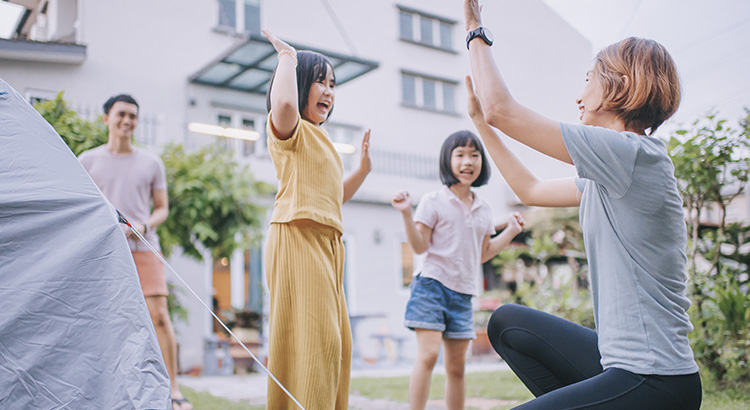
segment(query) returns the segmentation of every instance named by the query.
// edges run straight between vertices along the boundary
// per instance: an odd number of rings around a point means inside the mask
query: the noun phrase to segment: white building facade
[[[262,26],[301,49],[310,48],[338,57],[340,78],[356,77],[337,88],[334,113],[325,127],[343,151],[354,146],[355,153],[341,153],[348,172],[358,165],[360,137],[370,128],[374,169],[357,194],[343,209],[347,253],[345,282],[350,315],[369,316],[357,325],[354,339],[362,356],[375,358],[379,355],[378,332],[404,338],[402,356],[411,361],[416,347],[415,339],[402,324],[413,260],[407,247],[401,215],[390,206],[390,199],[396,191],[409,190],[415,203],[426,193],[439,188],[438,155],[443,140],[454,131],[474,128],[466,112],[465,75],[470,74],[461,2],[452,0],[347,1],[343,0],[204,0],[187,2],[134,0],[126,2],[83,0],[17,0],[30,11],[16,38],[0,39],[0,76],[31,101],[50,98],[63,89],[67,100],[90,116],[100,114],[100,105],[110,96],[124,92],[133,95],[141,106],[141,119],[135,141],[156,151],[167,142],[183,143],[187,149],[218,142],[234,149],[239,160],[249,164],[257,179],[276,185],[275,172],[265,147],[267,70],[273,70],[275,55],[262,59],[253,53],[268,52],[257,30]],[[484,9],[484,23],[495,35],[493,53],[516,99],[545,115],[562,121],[577,122],[578,111],[574,102],[590,64],[591,45],[540,0],[490,2]],[[209,306],[216,285],[225,306],[258,308],[263,305],[262,248],[237,252],[231,260],[198,262],[174,254],[170,262]],[[180,296],[190,313],[189,323],[177,323],[181,370],[204,366],[204,342],[212,333],[212,317],[186,291]],[[501,224],[518,203],[494,166],[490,184],[477,192],[493,206],[495,223]],[[511,141],[511,147],[540,179],[574,175],[574,168],[541,156]],[[189,131],[191,122],[256,131],[261,135],[258,141],[223,139]],[[359,77],[356,70],[368,71]]]

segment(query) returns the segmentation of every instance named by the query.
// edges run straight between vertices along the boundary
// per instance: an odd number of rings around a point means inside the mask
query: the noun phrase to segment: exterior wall
[[[390,198],[397,190],[408,189],[416,203],[422,195],[440,187],[439,180],[398,176],[377,171],[388,159],[376,156],[378,150],[432,158],[437,176],[437,158],[442,141],[454,130],[474,129],[465,109],[464,75],[471,73],[465,47],[461,4],[451,0],[405,0],[397,2],[329,0],[346,38],[321,3],[298,0],[261,1],[261,25],[287,41],[320,49],[377,61],[381,67],[338,88],[331,126],[346,125],[358,129],[355,146],[366,128],[371,128],[374,170],[352,201],[343,208],[348,253],[347,285],[350,314],[385,314],[381,317],[364,321],[355,335],[364,356],[377,356],[377,345],[369,335],[383,331],[408,336],[404,356],[414,357],[415,342],[401,323],[409,289],[401,286],[400,243],[405,239],[400,215],[390,205]],[[87,58],[80,66],[0,59],[0,74],[21,93],[50,96],[65,89],[65,98],[77,105],[98,109],[107,97],[123,92],[132,94],[140,103],[142,117],[153,118],[153,137],[145,142],[155,149],[170,141],[184,143],[188,149],[214,142],[215,138],[187,132],[188,122],[215,123],[217,114],[227,112],[256,118],[256,129],[265,134],[265,97],[189,83],[189,78],[241,39],[216,29],[219,1],[190,2],[190,6],[175,7],[175,3],[140,0],[117,2],[78,0],[77,40],[87,46]],[[552,118],[576,123],[578,114],[574,101],[580,89],[591,57],[591,45],[540,0],[518,2],[493,2],[485,6],[484,20],[497,39],[493,51],[515,99]],[[455,116],[402,106],[401,70],[457,81]],[[455,21],[452,31],[453,52],[437,50],[400,40],[398,5]],[[190,323],[177,325],[182,369],[202,365],[203,340],[211,330],[211,318],[187,291],[180,296],[190,310]],[[170,258],[177,270],[210,306],[211,294],[211,262],[199,263],[177,255]],[[512,148],[540,179],[574,175],[572,167],[544,157],[511,141]],[[516,201],[494,166],[490,184],[477,191],[493,205],[496,222],[501,223]],[[275,184],[275,172],[260,140],[257,154],[246,159],[258,179]],[[358,153],[343,158],[356,167]],[[145,132],[143,121],[135,135]]]
[[[360,56],[380,62],[379,69],[338,88],[333,119],[372,128],[371,145],[375,150],[380,147],[433,157],[435,170],[442,141],[451,133],[461,129],[475,130],[466,113],[463,79],[471,71],[465,49],[462,9],[453,1],[404,1],[396,3],[335,1],[332,5]],[[575,102],[591,57],[591,45],[540,1],[485,4],[484,22],[495,34],[496,45],[492,49],[509,86],[519,101],[552,118],[577,123],[578,112]],[[355,275],[356,287],[348,291],[350,312],[356,314],[385,313],[386,317],[365,320],[359,325],[355,336],[364,357],[378,357],[378,345],[369,335],[383,331],[407,337],[403,353],[409,359],[415,356],[416,344],[411,332],[403,327],[403,315],[409,291],[401,285],[400,243],[406,239],[401,217],[388,203],[395,191],[408,189],[416,203],[423,194],[439,188],[439,180],[419,180],[377,174],[378,157],[374,157],[375,169],[351,203],[344,206],[345,229],[356,245]],[[401,69],[458,81],[456,104],[457,116],[442,114],[401,106]],[[453,29],[453,53],[432,49],[400,40],[397,4],[457,21]],[[296,34],[304,22],[292,19],[281,22],[278,28],[271,21],[265,25],[293,41],[322,42],[325,48],[344,53],[348,51],[345,43],[332,29]],[[477,190],[493,206],[496,223],[502,223],[516,201],[494,165],[490,184]],[[575,175],[572,167],[549,159],[510,140],[510,144],[525,163],[534,164],[532,170],[540,179]],[[272,7],[284,8],[286,1],[267,5],[265,16],[280,15]],[[304,12],[294,14],[307,16],[317,10],[312,2]],[[381,239],[379,244],[373,239],[379,230]],[[321,17],[322,26],[331,20]],[[510,46],[507,39],[511,39],[516,45]],[[353,16],[369,16],[364,20]]]

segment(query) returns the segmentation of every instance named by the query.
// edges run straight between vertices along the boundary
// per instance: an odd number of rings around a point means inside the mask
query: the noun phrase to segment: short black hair
[[[479,138],[473,133],[467,130],[461,130],[450,135],[445,141],[442,146],[440,156],[440,178],[442,183],[449,187],[460,182],[454,175],[451,168],[451,158],[452,152],[456,147],[472,146],[479,151],[481,157],[482,163],[480,174],[472,184],[473,187],[479,187],[488,183],[491,171],[484,152],[483,146]]]
[[[139,109],[139,106],[135,99],[131,96],[127,94],[120,94],[115,96],[110,97],[103,105],[103,110],[105,115],[108,115],[113,105],[117,102],[123,102],[133,104]]]
[[[296,71],[297,77],[298,99],[298,109],[301,116],[308,103],[308,99],[311,86],[316,82],[325,80],[329,65],[333,73],[333,66],[328,58],[319,53],[311,51],[297,51],[297,66]],[[277,70],[274,70],[269,83],[266,99],[267,110],[270,112],[271,108],[271,91]],[[326,120],[329,118],[333,110],[333,104],[328,113]],[[335,73],[332,74],[335,82]]]

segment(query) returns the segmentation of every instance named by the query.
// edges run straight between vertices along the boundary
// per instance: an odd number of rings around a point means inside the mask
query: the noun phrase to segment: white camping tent
[[[16,91],[0,78],[0,409],[171,409],[169,381],[130,252],[114,211],[57,133]]]

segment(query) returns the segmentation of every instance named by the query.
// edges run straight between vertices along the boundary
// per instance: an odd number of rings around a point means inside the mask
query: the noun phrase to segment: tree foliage
[[[260,228],[266,209],[256,203],[258,199],[268,195],[274,190],[270,185],[256,181],[246,166],[242,166],[235,161],[230,153],[214,145],[205,146],[191,154],[186,153],[181,145],[169,144],[164,150],[162,157],[167,173],[170,212],[167,220],[159,230],[160,240],[166,254],[175,246],[180,246],[186,254],[201,260],[202,254],[199,245],[211,251],[212,258],[230,257],[235,249],[247,247],[260,237]]]
[[[69,107],[68,103],[63,98],[64,92],[62,91],[53,99],[38,103],[34,107],[42,116],[53,127],[76,156],[85,151],[103,144],[107,143],[107,132],[106,127],[101,119],[93,122],[81,119],[77,113]]]
[[[515,302],[565,318],[594,329],[593,308],[588,288],[588,268],[585,262],[585,256],[582,231],[578,218],[578,208],[537,208],[527,218],[526,230],[529,235],[525,238],[526,246],[504,248],[491,262],[501,272],[515,276],[518,283],[512,285]]]
[[[697,360],[719,381],[750,381],[750,367],[748,353],[750,346],[750,296],[748,292],[748,256],[745,245],[750,243],[750,229],[745,222],[727,223],[727,206],[744,191],[750,176],[750,132],[748,128],[750,114],[740,121],[741,129],[729,128],[726,120],[720,119],[712,113],[691,123],[689,128],[676,131],[667,144],[675,169],[675,174],[686,211],[689,239],[687,253],[691,285],[689,289],[693,303],[690,313],[696,329],[690,336]],[[714,209],[718,216],[715,222],[705,223],[706,211]]]
[[[687,213],[688,226],[691,237],[691,242],[688,250],[690,261],[695,262],[699,244],[699,230],[701,217],[708,206],[717,206],[720,217],[718,225],[721,242],[726,224],[726,206],[743,192],[750,175],[750,137],[745,130],[738,130],[727,126],[727,121],[710,114],[693,122],[690,128],[676,131],[677,136],[673,136],[667,144],[670,156],[674,164],[678,185]],[[718,252],[712,261],[716,265],[712,268],[718,271],[720,262]],[[695,264],[691,263],[689,269],[695,274]]]

